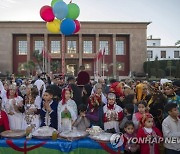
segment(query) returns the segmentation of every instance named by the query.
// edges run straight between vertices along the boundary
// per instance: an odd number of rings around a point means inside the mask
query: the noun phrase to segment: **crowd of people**
[[[49,126],[55,128],[60,132],[65,131],[69,131],[73,129],[84,130],[93,126],[100,126],[105,131],[109,133],[115,133],[124,132],[124,143],[125,153],[158,154],[160,150],[165,149],[167,154],[180,154],[180,145],[176,144],[166,143],[162,148],[162,144],[154,143],[153,144],[143,143],[137,144],[128,142],[129,138],[135,137],[140,138],[146,137],[150,138],[159,137],[180,137],[180,122],[179,118],[180,104],[180,81],[168,81],[163,83],[159,82],[135,81],[130,79],[123,81],[118,81],[112,78],[107,84],[103,78],[99,78],[98,81],[89,81],[89,83],[82,85],[77,84],[77,80],[74,76],[70,76],[65,79],[63,75],[58,75],[50,76],[44,74],[36,76],[35,78],[16,79],[13,77],[8,80],[0,81],[0,96],[1,100],[0,109],[0,132],[7,130],[14,130],[18,129],[25,130],[29,125],[33,125],[35,130],[36,129],[43,126]]]

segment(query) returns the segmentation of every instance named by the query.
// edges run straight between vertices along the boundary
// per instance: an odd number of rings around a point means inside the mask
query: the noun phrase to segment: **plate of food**
[[[102,132],[97,135],[91,135],[89,136],[90,138],[99,142],[110,142],[110,139],[113,134],[111,133]]]
[[[42,126],[44,127],[41,127],[36,130],[32,133],[32,136],[35,138],[41,139],[45,139],[52,138],[52,136],[53,132],[57,132],[57,130],[51,127],[47,126]]]
[[[88,136],[88,133],[85,131],[73,130],[71,131],[65,131],[60,133],[59,136],[61,138],[69,140],[74,140],[82,138]]]
[[[11,138],[21,138],[25,136],[26,134],[25,130],[8,130],[6,131],[5,131],[0,134],[2,137]]]
[[[96,126],[92,126],[92,127],[87,129],[86,131],[91,135],[94,136],[92,135],[97,135],[101,133],[102,132],[104,131],[100,128],[102,127]]]

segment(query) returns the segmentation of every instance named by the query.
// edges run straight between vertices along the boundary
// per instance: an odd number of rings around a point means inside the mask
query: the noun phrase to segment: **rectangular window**
[[[161,51],[161,58],[166,58],[166,51]]]
[[[51,53],[60,53],[61,47],[60,49],[61,43],[60,41],[53,41],[55,40],[51,41],[51,47],[50,45],[51,51]]]
[[[174,51],[174,58],[180,58],[180,56],[179,51]]]
[[[18,54],[21,55],[26,55],[27,53],[27,41],[21,40],[19,40],[18,43]]]
[[[39,52],[40,53],[41,53],[44,47],[44,41],[42,40],[38,40],[34,41],[34,50],[38,50]]]
[[[104,50],[105,48],[105,55],[109,55],[109,46],[108,41],[100,41],[99,45],[100,43],[100,50]]]
[[[67,53],[76,53],[77,52],[76,49],[76,41],[67,41]]]
[[[83,53],[90,54],[93,52],[92,45],[92,41],[83,41]]]
[[[116,55],[125,55],[124,46],[124,41],[116,41]]]
[[[152,50],[148,50],[147,52],[147,56],[148,60],[149,58],[153,58],[153,51]]]

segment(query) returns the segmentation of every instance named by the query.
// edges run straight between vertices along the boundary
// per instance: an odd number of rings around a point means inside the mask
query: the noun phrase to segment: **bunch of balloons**
[[[77,33],[80,29],[80,23],[77,19],[80,13],[80,10],[78,5],[70,2],[68,5],[62,0],[52,0],[51,5],[51,6],[46,5],[41,8],[40,11],[40,15],[43,20],[47,22],[46,25],[47,29],[52,33],[60,33],[60,32],[65,35],[71,35]]]

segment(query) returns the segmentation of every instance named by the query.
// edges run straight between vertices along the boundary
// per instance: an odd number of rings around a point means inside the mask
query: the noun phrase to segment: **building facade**
[[[57,62],[59,66],[56,71],[56,73],[60,73],[62,68],[62,51],[64,51],[65,67],[66,74],[72,74],[76,76],[79,70],[79,66],[84,65],[86,69],[92,77],[97,71],[99,75],[102,75],[102,68],[104,68],[104,75],[107,77],[111,77],[128,76],[130,72],[143,72],[143,64],[147,57],[146,52],[147,48],[146,43],[146,34],[147,26],[150,22],[81,22],[81,30],[76,34],[69,36],[64,36],[60,34],[52,34],[47,30],[44,22],[4,22],[0,21],[0,71],[5,74],[7,71],[11,73],[20,74],[24,71],[23,65],[27,62],[31,60],[36,64],[36,60],[33,56],[35,50],[41,52],[44,50],[48,53],[48,57],[51,57],[51,63]],[[100,49],[105,49],[104,62],[103,66],[99,59],[98,64],[95,59]],[[46,71],[50,71],[51,66],[47,67]],[[39,69],[38,67],[35,69]]]
[[[180,59],[180,48],[176,46],[161,46],[161,39],[157,38],[159,39],[152,38],[152,36],[149,36],[151,37],[147,39],[147,60],[152,61],[154,61],[157,56],[158,58],[158,60],[167,60]]]

